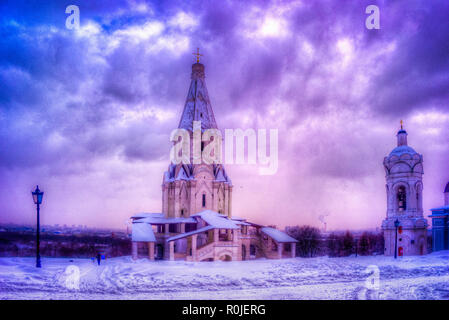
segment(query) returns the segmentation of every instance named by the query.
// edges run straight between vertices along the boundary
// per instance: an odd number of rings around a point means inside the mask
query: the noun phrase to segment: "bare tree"
[[[313,257],[317,252],[317,251],[321,237],[321,233],[317,228],[310,226],[301,226],[287,227],[286,230],[287,233],[298,241],[296,248],[296,252],[299,256],[304,257]]]

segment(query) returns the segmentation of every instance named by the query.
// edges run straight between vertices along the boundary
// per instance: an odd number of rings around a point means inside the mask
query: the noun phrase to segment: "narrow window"
[[[181,216],[184,216],[184,209],[181,209]]]
[[[202,207],[206,207],[206,194],[203,194],[202,197]]]
[[[402,187],[399,187],[397,195],[398,207],[398,211],[401,212],[406,210],[406,192],[405,187],[401,186]]]

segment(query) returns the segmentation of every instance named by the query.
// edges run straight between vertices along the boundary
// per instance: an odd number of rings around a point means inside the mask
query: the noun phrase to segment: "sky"
[[[449,178],[449,2],[445,0],[399,1],[342,1],[336,0],[298,1],[136,1],[72,1],[80,10],[80,29],[66,29],[66,1],[15,1],[0,2],[0,222],[35,223],[35,209],[30,192],[38,184],[45,193],[41,213],[41,223],[123,228],[127,219],[137,212],[161,212],[162,201],[161,186],[163,173],[169,165],[170,133],[178,125],[188,90],[194,51],[199,48],[203,55],[208,91],[219,128],[277,128],[279,133],[279,167],[276,174],[262,176],[255,165],[230,165],[226,167],[233,184],[233,214],[258,223],[282,226],[307,224],[322,228],[319,217],[324,215],[328,229],[362,229],[379,227],[386,214],[385,173],[381,162],[395,146],[400,119],[404,120],[409,145],[424,156],[424,215],[430,214],[429,209],[443,204],[443,190]],[[365,8],[372,3],[380,8],[380,29],[367,30]]]

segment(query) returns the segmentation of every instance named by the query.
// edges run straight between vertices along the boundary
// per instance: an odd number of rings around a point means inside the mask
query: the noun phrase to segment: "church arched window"
[[[206,194],[203,194],[202,197],[202,207],[206,207]]]
[[[181,213],[180,211],[181,216],[184,216],[184,209],[181,209]]]
[[[417,210],[420,211],[422,210],[422,185],[418,184],[417,183],[416,190],[416,198]]]
[[[406,210],[406,190],[404,186],[400,186],[398,189],[397,195],[398,211],[401,212]]]

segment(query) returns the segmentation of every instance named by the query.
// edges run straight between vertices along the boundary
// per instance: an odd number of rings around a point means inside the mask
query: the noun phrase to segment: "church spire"
[[[407,146],[407,135],[408,135],[405,129],[404,128],[403,124],[403,120],[400,121],[401,129],[398,131],[397,136],[397,142],[398,146],[403,146],[403,145]]]
[[[187,129],[185,130],[193,131],[193,121],[201,121],[202,130],[214,128],[217,129],[217,126],[207,91],[205,80],[205,68],[203,64],[199,63],[199,56],[202,56],[197,49],[196,57],[197,62],[192,65],[191,81],[185,105],[179,124],[178,128]]]

